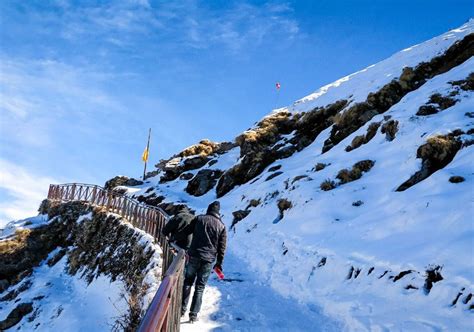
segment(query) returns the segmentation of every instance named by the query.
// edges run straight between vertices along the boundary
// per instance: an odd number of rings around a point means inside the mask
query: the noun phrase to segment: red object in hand
[[[224,275],[222,271],[222,270],[217,267],[216,268],[215,266],[214,271],[220,280],[224,279]]]

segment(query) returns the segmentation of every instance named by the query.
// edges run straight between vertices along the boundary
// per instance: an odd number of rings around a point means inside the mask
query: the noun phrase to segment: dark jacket
[[[182,211],[171,218],[166,224],[163,229],[163,234],[166,236],[170,236],[170,240],[175,243],[180,247],[188,251],[190,245],[192,241],[193,234],[188,230],[192,221],[195,216],[188,211]]]
[[[217,258],[216,264],[222,265],[226,248],[227,236],[225,225],[221,220],[219,214],[214,212],[209,212],[205,215],[196,216],[192,222],[194,228],[193,239],[190,248],[188,252],[190,256],[196,257],[209,262],[213,262]]]

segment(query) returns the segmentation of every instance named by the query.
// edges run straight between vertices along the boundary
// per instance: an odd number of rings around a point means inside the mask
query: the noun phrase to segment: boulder
[[[222,176],[223,172],[219,170],[213,170],[205,169],[198,172],[194,177],[194,178],[189,181],[186,188],[186,192],[194,196],[202,196],[210,190],[216,185],[218,179]]]
[[[135,186],[142,185],[143,181],[138,180],[124,176],[117,176],[105,182],[104,188],[109,190],[113,189],[118,186]]]

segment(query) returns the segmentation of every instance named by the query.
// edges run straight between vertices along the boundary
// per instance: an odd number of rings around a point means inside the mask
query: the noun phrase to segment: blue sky
[[[282,86],[277,106],[284,106],[339,78],[379,61],[402,49],[461,25],[473,16],[472,1],[453,0],[449,1],[421,0],[341,1],[331,0],[282,2],[276,1],[126,1],[3,1],[0,5],[0,221],[29,216],[46,192],[49,182],[82,182],[103,184],[105,180],[119,174],[140,176],[143,166],[140,159],[149,126],[153,130],[150,157],[152,164],[204,138],[217,141],[230,140],[269,112],[275,105],[275,82],[280,81]]]

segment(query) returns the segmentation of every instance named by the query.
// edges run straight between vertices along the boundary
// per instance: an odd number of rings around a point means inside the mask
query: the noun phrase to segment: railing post
[[[74,200],[74,197],[76,188],[76,184],[74,183],[72,186],[71,194],[70,196],[70,200]]]

